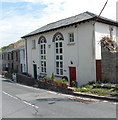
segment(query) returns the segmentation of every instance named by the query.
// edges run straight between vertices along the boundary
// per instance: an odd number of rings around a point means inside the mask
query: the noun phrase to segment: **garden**
[[[69,85],[67,80],[66,76],[61,78],[62,79],[58,78],[60,79],[55,79],[54,74],[53,72],[52,75],[50,78],[45,76],[44,76],[38,80],[42,81],[40,82],[44,82],[55,86],[59,86],[64,88],[68,88]]]
[[[79,87],[80,88],[75,88],[74,91],[76,92],[80,92],[90,94],[94,94],[100,96],[106,96],[113,97],[118,96],[118,85],[116,85],[109,83],[104,83],[96,82],[96,83],[93,81],[89,82],[89,83]]]

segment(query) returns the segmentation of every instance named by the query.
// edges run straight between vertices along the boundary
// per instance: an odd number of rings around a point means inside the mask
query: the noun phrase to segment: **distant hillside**
[[[17,42],[10,44],[6,46],[1,47],[0,50],[0,51],[4,51],[4,50],[16,47],[21,46],[23,46],[25,44],[24,40],[20,39],[22,40],[18,40]]]

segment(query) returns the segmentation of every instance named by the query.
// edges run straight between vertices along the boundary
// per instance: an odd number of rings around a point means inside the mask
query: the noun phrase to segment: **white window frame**
[[[55,72],[57,76],[63,76],[64,72],[63,68],[64,70],[64,65],[63,58],[64,60],[63,55],[63,41],[61,36],[59,35],[58,34],[55,38]],[[58,67],[57,65],[58,63]],[[57,73],[57,71],[58,71],[58,72]]]
[[[68,33],[69,44],[74,43],[75,43],[74,32],[69,32],[71,33]]]
[[[43,41],[43,37],[40,42],[40,57],[41,69],[41,73],[47,74],[45,73],[47,72],[46,65],[47,67],[46,59],[47,55],[46,57],[46,43],[44,39]]]

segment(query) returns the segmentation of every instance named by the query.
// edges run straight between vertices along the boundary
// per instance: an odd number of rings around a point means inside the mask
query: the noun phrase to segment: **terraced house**
[[[84,13],[64,19],[61,20],[44,26],[22,37],[23,38],[25,39],[26,47],[26,57],[27,71],[32,74],[34,78],[37,78],[37,75],[45,75],[50,78],[52,73],[54,73],[55,77],[58,77],[67,76],[69,83],[71,87],[72,81],[75,81],[79,86],[93,80],[95,81],[101,79],[101,50],[100,39],[104,36],[109,36],[113,38],[116,42],[116,29],[118,29],[118,23],[112,20],[102,17],[97,18],[98,16],[92,13],[88,12],[84,12]]]

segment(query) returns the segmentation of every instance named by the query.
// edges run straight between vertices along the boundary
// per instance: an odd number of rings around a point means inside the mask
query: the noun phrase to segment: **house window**
[[[56,62],[56,75],[58,75],[62,76],[63,74],[63,38],[61,34],[60,33],[56,35],[54,39],[56,40],[54,40],[55,42],[55,54],[56,58],[55,56]]]
[[[74,43],[74,33],[68,33],[69,39],[69,43]]]
[[[34,40],[32,40],[32,49],[35,49],[36,47],[36,41]]]
[[[46,42],[43,36],[40,41],[40,48],[41,62],[41,71],[42,73],[46,73]]]

